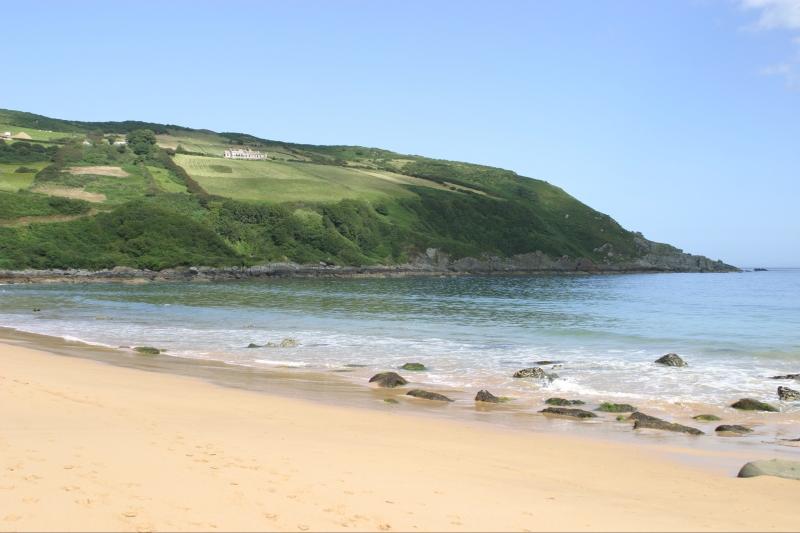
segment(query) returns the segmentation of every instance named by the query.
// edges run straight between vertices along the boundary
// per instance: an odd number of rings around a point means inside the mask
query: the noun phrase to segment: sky
[[[652,239],[741,266],[800,266],[800,0],[362,1],[174,1],[104,2],[5,2],[3,8],[0,107],[77,120],[142,120],[224,131],[240,131],[275,140],[320,144],[352,144],[501,167],[555,184],[587,204]]]

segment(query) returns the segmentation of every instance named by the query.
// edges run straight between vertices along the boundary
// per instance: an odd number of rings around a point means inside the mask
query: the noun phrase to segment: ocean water
[[[482,387],[511,397],[530,394],[624,401],[698,402],[722,406],[745,395],[777,403],[776,385],[794,385],[769,379],[770,375],[800,372],[800,270],[790,269],[728,274],[651,274],[568,276],[423,278],[336,280],[294,279],[218,283],[0,285],[0,326],[116,347],[146,345],[162,348],[173,357],[208,359],[261,368],[295,368],[299,371],[336,372],[337,378],[363,382],[376,371],[396,368],[406,362],[422,362],[430,369],[423,372],[401,372],[418,383],[472,393]],[[512,379],[512,372],[541,360],[560,361],[558,367],[544,366],[560,375],[553,382]],[[688,368],[675,369],[653,364],[655,358],[674,351],[690,363]],[[292,348],[246,348],[248,344],[278,343],[289,336],[301,344]],[[800,406],[785,405],[784,411],[800,411]]]

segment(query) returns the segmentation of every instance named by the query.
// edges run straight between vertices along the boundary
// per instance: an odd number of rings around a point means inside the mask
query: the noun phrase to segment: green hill
[[[0,141],[0,270],[75,268],[96,269],[124,266],[157,270],[177,266],[244,266],[286,261],[338,265],[395,265],[417,260],[434,248],[452,264],[462,258],[509,258],[534,252],[572,270],[726,270],[732,267],[652,242],[621,227],[609,216],[591,209],[555,186],[502,169],[352,146],[317,146],[279,142],[237,133],[222,133],[144,122],[86,122],[59,120],[23,112],[0,110],[0,130],[24,137]],[[225,149],[246,148],[266,153],[266,160],[234,160],[221,157]]]

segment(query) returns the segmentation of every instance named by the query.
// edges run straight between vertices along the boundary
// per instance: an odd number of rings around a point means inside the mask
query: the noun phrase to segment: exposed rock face
[[[684,367],[688,365],[681,357],[674,353],[669,353],[655,360],[655,364],[656,363],[668,366],[679,367]]]
[[[453,400],[441,394],[422,390],[418,389],[415,389],[408,392],[407,395],[418,398],[429,400],[449,402],[453,402]]]
[[[544,402],[549,405],[560,406],[583,405],[586,403],[581,400],[571,400],[560,398],[555,397],[553,398],[549,398]]]
[[[779,477],[796,480],[800,480],[800,462],[776,459],[764,460],[750,462],[745,464],[738,473],[738,477],[742,478],[746,478],[765,475]]]
[[[376,383],[378,386],[386,388],[393,388],[398,386],[405,385],[408,383],[402,376],[394,372],[385,372],[374,375],[369,381],[371,383]]]
[[[495,396],[486,390],[480,390],[475,397],[475,401],[479,402],[496,403],[501,403],[502,401],[500,398]]]
[[[637,411],[631,414],[629,418],[635,420],[634,429],[653,429],[677,432],[685,433],[693,435],[701,435],[705,433],[695,428],[675,423],[672,423]]]
[[[547,377],[547,374],[541,368],[537,367],[532,367],[519,370],[514,373],[512,377],[517,378],[534,378],[543,379]]]
[[[777,390],[778,396],[780,400],[785,401],[800,401],[800,392],[787,387],[780,386]]]
[[[800,373],[796,374],[792,374],[780,375],[771,377],[771,379],[789,379],[800,380]]]
[[[714,429],[719,433],[728,433],[741,435],[742,434],[746,434],[752,432],[752,429],[744,426],[738,425],[720,425]]]
[[[742,410],[776,412],[779,410],[771,405],[767,403],[757,400],[749,398],[744,398],[737,401],[731,405],[731,407]]]
[[[157,355],[161,353],[161,350],[153,347],[145,346],[139,346],[134,348],[135,352],[145,355]]]
[[[409,362],[401,366],[401,370],[414,371],[423,371],[428,370],[424,364],[416,362]]]
[[[614,413],[636,412],[637,408],[629,404],[620,404],[616,403],[604,402],[596,409],[598,411]]]
[[[568,417],[585,419],[583,418],[596,418],[597,414],[580,409],[563,407],[549,407],[539,411],[544,414]]]

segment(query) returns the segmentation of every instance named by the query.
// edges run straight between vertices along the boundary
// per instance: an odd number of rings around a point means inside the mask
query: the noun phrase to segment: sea
[[[771,269],[766,272],[661,274],[414,277],[383,279],[277,279],[214,283],[84,284],[25,284],[0,286],[0,326],[108,347],[153,346],[165,351],[163,357],[214,361],[268,371],[330,373],[332,377],[365,386],[375,372],[396,370],[419,386],[469,400],[481,389],[513,398],[575,397],[590,402],[701,404],[723,408],[740,397],[751,397],[777,404],[783,412],[800,412],[800,402],[778,402],[777,385],[800,386],[798,382],[778,382],[771,376],[800,372],[800,269]],[[555,379],[534,380],[512,378],[515,370],[539,365]],[[689,363],[684,369],[654,364],[655,359],[673,351]],[[427,370],[414,372],[397,370],[406,362],[422,362]],[[281,347],[283,339],[294,339],[298,345]]]

